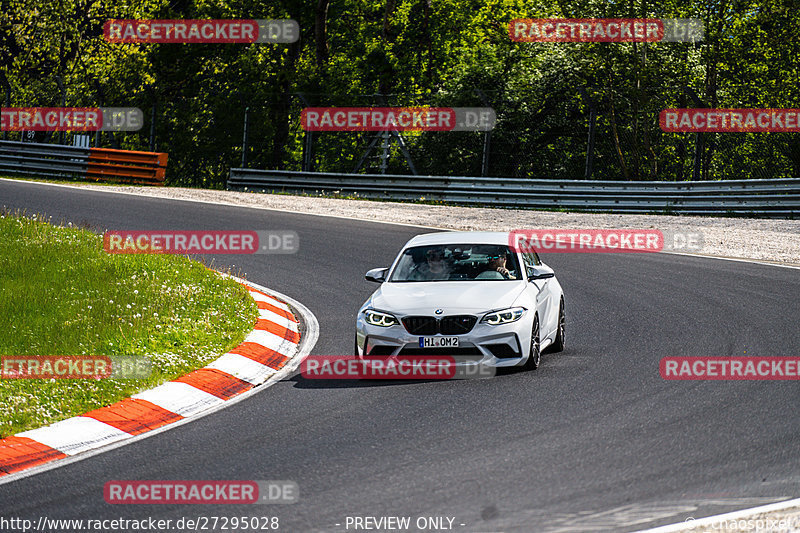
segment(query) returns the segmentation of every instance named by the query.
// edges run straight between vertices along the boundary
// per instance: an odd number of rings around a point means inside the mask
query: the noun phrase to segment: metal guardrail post
[[[484,177],[488,176],[489,172],[490,154],[491,136],[492,130],[488,130],[484,132],[484,139],[481,166],[481,176]],[[485,108],[486,107],[492,107],[485,95],[480,89],[474,88],[473,91],[481,100]]]
[[[590,179],[593,172],[594,149],[595,143],[596,113],[596,106],[594,100],[591,98],[583,87],[578,87],[578,90],[585,104],[589,109],[589,126],[586,155],[584,179]]]
[[[151,109],[151,121],[150,125],[149,146],[149,150],[154,153],[156,148],[155,137],[155,121],[156,105],[157,104],[153,103]]]
[[[382,149],[380,159],[381,160],[380,165],[381,174],[385,174],[387,167],[387,162],[389,158],[389,152],[388,154],[389,144],[389,140],[390,136],[388,130],[381,133],[382,142],[381,147]]]
[[[57,75],[56,78],[59,89],[61,92],[61,106],[62,108],[66,106],[66,89],[63,84],[61,76]],[[59,144],[63,145],[65,142],[65,131],[61,130],[59,133]]]
[[[241,163],[241,167],[246,167],[247,138],[248,123],[249,113],[249,107],[245,107],[244,115],[243,128],[242,152]]]

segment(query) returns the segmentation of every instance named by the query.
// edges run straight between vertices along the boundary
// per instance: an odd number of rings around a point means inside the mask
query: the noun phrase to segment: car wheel
[[[558,326],[557,335],[552,346],[551,352],[560,352],[564,350],[565,344],[565,309],[564,300],[562,296],[560,303],[558,319]]]
[[[538,314],[534,317],[534,322],[532,328],[530,350],[528,359],[525,364],[525,369],[530,370],[536,369],[540,365],[541,359],[540,334],[540,330]]]

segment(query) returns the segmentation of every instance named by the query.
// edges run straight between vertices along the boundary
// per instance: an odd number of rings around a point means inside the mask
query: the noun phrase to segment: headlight
[[[522,307],[515,307],[487,314],[482,318],[481,322],[491,325],[499,325],[514,322],[520,319],[523,315],[526,309]]]
[[[393,315],[373,310],[365,310],[365,319],[367,323],[375,326],[388,327],[399,324],[399,322]]]

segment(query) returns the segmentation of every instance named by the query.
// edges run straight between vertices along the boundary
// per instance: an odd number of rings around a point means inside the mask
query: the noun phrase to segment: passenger
[[[449,280],[451,269],[445,258],[445,250],[441,247],[437,247],[427,250],[425,262],[418,264],[410,275],[410,279],[420,281]]]

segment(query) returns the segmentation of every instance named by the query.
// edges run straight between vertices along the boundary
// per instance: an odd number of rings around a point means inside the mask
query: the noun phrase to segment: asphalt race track
[[[297,376],[212,415],[107,453],[0,486],[0,515],[28,518],[172,518],[206,516],[279,516],[281,531],[344,531],[346,516],[455,517],[453,531],[630,531],[800,496],[800,391],[796,381],[667,382],[660,378],[658,364],[663,356],[735,355],[800,356],[800,270],[713,259],[661,254],[550,254],[542,257],[556,272],[567,297],[567,351],[544,355],[541,369],[476,381],[390,383],[305,380]],[[300,300],[318,316],[321,332],[314,354],[351,354],[355,312],[376,285],[363,280],[366,269],[389,265],[401,245],[423,228],[179,201],[174,201],[0,180],[0,205],[41,213],[95,229],[206,229],[295,230],[301,238],[297,255],[216,256],[216,265],[235,265],[249,279]],[[291,505],[224,506],[110,505],[103,500],[104,482],[128,479],[296,480],[301,502]]]

